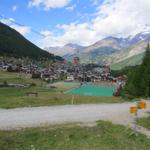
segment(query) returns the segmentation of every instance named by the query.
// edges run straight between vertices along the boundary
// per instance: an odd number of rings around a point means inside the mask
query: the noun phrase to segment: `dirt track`
[[[22,108],[12,109],[0,109],[0,129],[8,129],[24,127],[30,127],[39,126],[47,124],[54,124],[71,123],[78,122],[85,123],[89,123],[94,122],[98,120],[106,120],[111,121],[114,123],[126,125],[131,125],[133,122],[133,115],[129,114],[129,108],[133,103],[124,103],[120,104],[98,104],[78,105],[69,105],[61,106],[41,107]],[[147,110],[140,110],[138,114],[139,114],[139,117],[146,115],[145,111],[149,111]],[[150,101],[148,101],[149,109],[150,107]]]

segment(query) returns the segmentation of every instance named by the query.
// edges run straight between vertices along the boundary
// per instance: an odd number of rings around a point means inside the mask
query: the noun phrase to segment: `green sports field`
[[[114,87],[112,86],[104,86],[88,85],[83,85],[77,88],[72,89],[66,92],[66,93],[73,94],[88,96],[106,96],[110,97],[108,96],[113,96]]]

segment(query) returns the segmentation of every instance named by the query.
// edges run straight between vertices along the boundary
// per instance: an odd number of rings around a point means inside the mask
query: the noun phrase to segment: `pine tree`
[[[135,69],[130,70],[128,74],[128,81],[124,89],[125,93],[131,95],[135,97],[142,96],[146,97],[150,97],[150,48],[149,43],[146,49],[145,56],[144,56],[142,64],[134,70]]]
[[[148,97],[150,96],[150,89],[149,91],[150,87],[150,48],[149,43],[146,50],[145,56],[143,60],[143,62],[141,66],[142,67],[144,68],[142,74],[143,72],[143,78],[142,76],[141,83],[142,87],[144,90],[143,96],[144,94],[147,98]]]

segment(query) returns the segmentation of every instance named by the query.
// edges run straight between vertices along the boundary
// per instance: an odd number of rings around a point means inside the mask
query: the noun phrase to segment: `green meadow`
[[[141,126],[142,126],[150,130],[150,115],[147,117],[139,118],[137,119],[137,123]]]
[[[72,96],[72,94],[65,94],[65,91],[79,86],[79,83],[55,82],[57,83],[50,84],[38,79],[31,79],[31,77],[27,76],[24,74],[12,73],[4,72],[0,72],[0,83],[7,82],[8,84],[12,83],[16,83],[20,84],[29,85],[33,83],[36,85],[23,88],[0,88],[0,107],[3,108],[12,108],[21,107],[42,106],[60,105],[71,104],[78,104],[99,103],[111,103],[124,102],[124,100],[120,97],[110,97],[84,96],[76,95]],[[37,92],[38,96],[37,97],[34,95],[28,96],[25,94],[29,92]],[[72,99],[73,96],[73,101]]]
[[[115,125],[109,122],[105,122],[99,121],[96,125],[91,127],[78,125],[76,124],[58,125],[47,127],[32,128],[16,130],[8,131],[0,131],[0,149],[3,150],[149,150],[150,144],[150,139],[146,138],[144,135],[140,134],[139,133],[136,137],[132,130],[120,125]]]

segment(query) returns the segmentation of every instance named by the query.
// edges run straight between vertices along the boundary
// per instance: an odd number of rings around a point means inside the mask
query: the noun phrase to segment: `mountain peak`
[[[69,43],[63,46],[73,46],[77,44]]]
[[[69,43],[63,46],[66,47],[70,47],[75,49],[84,47],[82,46],[77,44]]]

